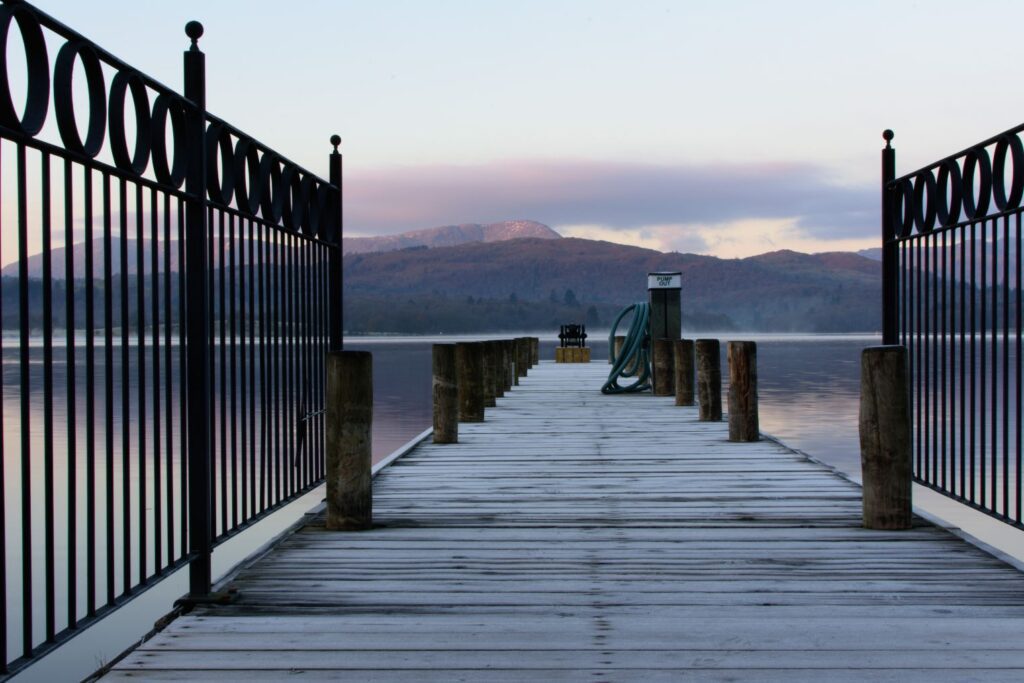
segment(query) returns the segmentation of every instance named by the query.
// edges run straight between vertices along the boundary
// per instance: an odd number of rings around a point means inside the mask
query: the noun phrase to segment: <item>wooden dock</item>
[[[231,606],[203,608],[177,620],[122,660],[107,678],[141,680],[558,681],[1024,681],[1024,574],[960,539],[923,521],[905,533],[862,530],[859,488],[826,468],[773,442],[728,444],[725,423],[698,423],[695,408],[676,408],[671,399],[646,395],[604,396],[598,392],[608,365],[564,365],[544,362],[488,412],[485,424],[460,425],[460,444],[439,447],[425,441],[375,479],[375,529],[356,533],[326,532],[320,523],[307,525],[236,576],[241,599]]]

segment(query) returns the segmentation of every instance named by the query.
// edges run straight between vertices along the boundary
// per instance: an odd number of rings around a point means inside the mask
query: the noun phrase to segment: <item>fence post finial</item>
[[[199,38],[204,34],[204,26],[198,21],[193,20],[188,22],[185,27],[185,33],[192,40],[191,50],[197,51],[199,50],[198,43]]]
[[[333,153],[336,154],[340,153],[339,151],[339,147],[342,141],[341,136],[335,134],[330,137],[330,142],[334,148]]]
[[[882,136],[886,142],[886,149],[891,149],[891,142],[894,137],[894,132],[890,129],[884,129]]]

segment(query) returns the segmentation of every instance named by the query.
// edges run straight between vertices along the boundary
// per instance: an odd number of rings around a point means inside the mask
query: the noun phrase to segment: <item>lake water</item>
[[[857,427],[859,392],[859,356],[863,347],[880,343],[876,335],[774,335],[729,333],[718,337],[757,340],[761,430],[859,480],[859,445]],[[473,336],[349,338],[345,348],[374,353],[374,461],[379,461],[431,425],[431,347],[433,343],[481,339]],[[45,680],[82,677],[132,643],[186,591],[185,577],[180,571],[67,645],[51,657],[25,671],[18,679]],[[1001,549],[1024,557],[1024,535],[919,487],[915,487],[915,501]],[[224,572],[321,499],[321,489],[216,550],[214,570]],[[18,481],[20,469],[16,461],[18,430],[17,368],[12,366],[14,346],[4,339],[4,434],[7,444],[5,468],[8,485]],[[19,554],[14,527],[20,523],[16,496],[6,497],[8,561]],[[589,338],[595,363],[607,359],[607,339],[597,332]],[[17,616],[21,601],[12,578],[8,579],[9,615]],[[541,359],[553,359],[556,338],[542,336]],[[17,647],[19,633],[9,633],[11,650]],[[55,424],[62,424],[59,405]]]

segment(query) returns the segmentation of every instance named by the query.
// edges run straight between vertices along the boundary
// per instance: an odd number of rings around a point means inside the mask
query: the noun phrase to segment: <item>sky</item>
[[[508,2],[469,1],[207,0],[36,0],[36,5],[144,72],[180,91],[184,22],[196,18],[205,25],[208,109],[310,169],[326,175],[330,134],[343,136],[346,235],[385,234],[449,224],[533,218],[564,234],[670,250],[739,257],[785,248],[811,252],[879,246],[879,156],[884,128],[896,130],[897,172],[910,171],[1019,123],[1024,115],[1024,90],[1018,86],[1019,39],[1024,3],[923,1],[619,2],[553,0]]]

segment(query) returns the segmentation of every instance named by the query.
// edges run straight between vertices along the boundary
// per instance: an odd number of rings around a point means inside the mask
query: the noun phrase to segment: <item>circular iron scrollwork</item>
[[[185,108],[181,98],[164,92],[158,96],[153,104],[151,128],[152,132],[151,147],[153,170],[159,182],[178,188],[183,184],[187,168],[187,155],[185,113]],[[167,146],[167,127],[169,121],[173,140],[173,161],[169,160]]]
[[[85,41],[68,41],[59,50],[54,69],[53,91],[55,116],[62,142],[68,150],[92,158],[101,150],[104,139],[107,120],[106,87],[100,60],[95,50]],[[89,121],[85,141],[82,141],[76,122],[72,84],[76,58],[81,63],[85,77],[89,111]]]
[[[41,26],[33,13],[23,6],[5,4],[0,9],[0,54],[6,54],[9,34],[12,22],[17,23],[25,50],[27,73],[27,90],[24,111],[19,114],[12,97],[10,83],[6,67],[0,70],[0,124],[29,136],[35,136],[44,125],[48,109],[50,84],[49,62],[46,45]]]
[[[118,71],[111,84],[109,98],[109,128],[111,153],[118,168],[139,175],[143,174],[148,166],[151,136],[151,120],[148,91],[140,74],[133,71]],[[127,96],[130,91],[135,117],[135,140],[134,149],[130,154],[128,149],[124,110]]]

